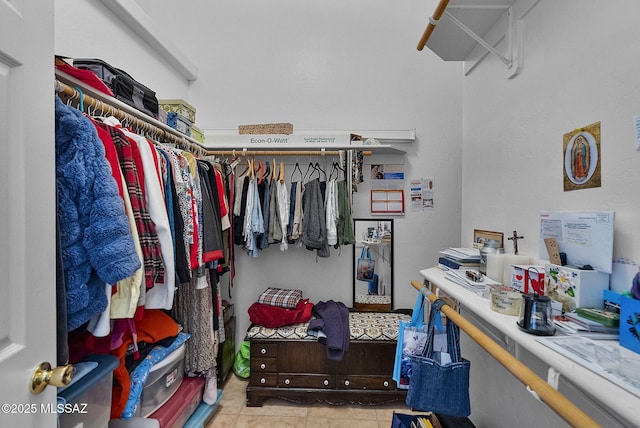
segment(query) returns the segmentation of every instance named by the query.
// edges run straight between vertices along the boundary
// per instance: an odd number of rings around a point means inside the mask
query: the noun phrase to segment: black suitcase
[[[114,94],[115,98],[138,110],[143,112],[156,119],[158,118],[158,111],[159,107],[155,92],[139,82],[132,78],[129,74],[122,70],[112,66],[104,61],[99,59],[85,58],[87,59],[74,59],[73,64],[75,67],[92,71],[107,84]]]

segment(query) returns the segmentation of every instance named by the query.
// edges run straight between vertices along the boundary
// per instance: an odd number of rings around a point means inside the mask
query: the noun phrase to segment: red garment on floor
[[[275,328],[309,321],[311,317],[311,313],[314,305],[307,299],[300,299],[295,309],[289,309],[256,302],[251,305],[248,309],[251,323],[270,328]]]

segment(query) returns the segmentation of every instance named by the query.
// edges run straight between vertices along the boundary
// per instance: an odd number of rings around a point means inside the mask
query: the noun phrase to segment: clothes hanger
[[[327,177],[326,172],[322,168],[319,163],[317,161],[314,167],[318,172],[318,177],[320,181],[321,177],[320,174],[321,172],[324,176],[324,181],[327,181]]]
[[[267,162],[265,162],[265,166],[261,177],[261,181],[266,179],[268,181],[269,178],[271,174],[271,168],[269,163]]]
[[[336,178],[336,180],[340,178],[340,172],[343,172],[344,174],[344,169],[340,167],[339,163],[335,161],[332,164],[332,170],[330,174],[330,179],[333,177],[334,171],[336,175],[335,180]]]
[[[303,180],[303,175],[299,165],[299,162],[296,162],[294,169],[291,175],[291,180],[292,184],[294,182],[293,177],[297,169],[300,175],[300,179]],[[281,181],[282,183],[282,180]]]
[[[264,166],[261,159],[259,159],[258,162],[258,166],[255,170],[255,174],[258,181],[258,184],[261,184],[263,179],[264,171]],[[255,166],[255,159],[254,162],[254,168]]]
[[[279,172],[279,176],[278,179],[280,183],[284,183],[285,181],[285,168],[284,161],[281,161],[280,164]]]
[[[308,166],[306,170],[302,181],[306,183],[309,179],[310,180],[314,170],[314,167],[312,162],[309,162]],[[311,175],[310,173],[311,171]]]

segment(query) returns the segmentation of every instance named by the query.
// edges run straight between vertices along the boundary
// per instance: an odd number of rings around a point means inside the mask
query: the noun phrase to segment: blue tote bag
[[[423,294],[426,287],[423,288],[418,295],[413,309],[411,321],[400,321],[399,326],[395,357],[392,377],[396,382],[398,389],[408,389],[410,380],[411,370],[411,362],[410,357],[416,355],[421,355],[428,339],[428,326],[423,323],[424,317],[424,308],[426,299]]]
[[[460,349],[459,327],[449,320],[446,325],[447,347],[447,352],[450,358],[446,358],[443,352],[433,352],[433,342],[436,319],[439,319],[440,310],[445,303],[441,298],[432,303],[429,320],[427,344],[421,356],[411,356],[411,375],[406,404],[414,410],[434,412],[454,416],[465,417],[470,415],[469,384],[470,362],[461,356]]]

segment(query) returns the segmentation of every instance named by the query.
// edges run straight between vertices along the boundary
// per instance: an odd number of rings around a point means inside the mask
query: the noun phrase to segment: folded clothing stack
[[[259,297],[257,302],[253,303],[248,309],[249,316],[252,323],[269,328],[276,328],[293,324],[306,322],[310,320],[313,304],[309,302],[309,299],[302,299],[302,290],[283,289],[272,287],[268,287]]]

